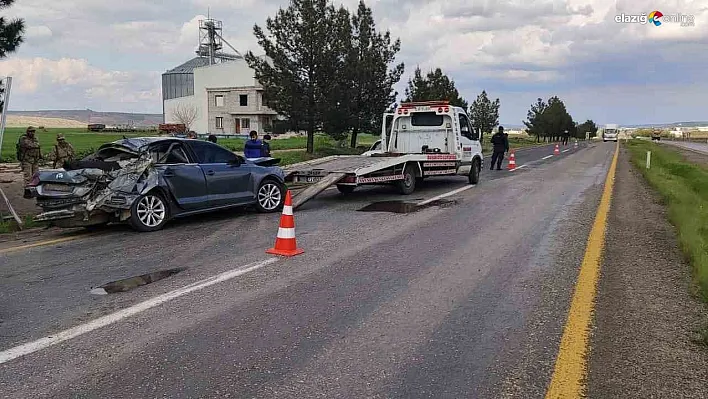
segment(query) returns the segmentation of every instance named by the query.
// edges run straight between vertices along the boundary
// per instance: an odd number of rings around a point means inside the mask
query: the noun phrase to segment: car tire
[[[347,185],[337,184],[336,186],[339,192],[343,194],[351,194],[356,188],[356,186],[352,185]]]
[[[469,184],[478,184],[480,179],[481,166],[480,161],[479,159],[474,159],[471,166],[470,172],[468,176]]]
[[[260,183],[256,192],[255,205],[257,210],[262,213],[270,213],[282,210],[285,202],[286,190],[284,184],[281,183],[273,179],[267,178]]]
[[[403,175],[404,175],[404,179],[396,183],[400,194],[404,195],[408,195],[412,194],[415,190],[416,184],[416,180],[415,165],[410,164],[405,167]]]
[[[169,219],[169,204],[159,192],[153,191],[139,197],[133,203],[131,207],[131,214],[129,220],[130,226],[135,230],[142,232],[150,232],[162,229]]]

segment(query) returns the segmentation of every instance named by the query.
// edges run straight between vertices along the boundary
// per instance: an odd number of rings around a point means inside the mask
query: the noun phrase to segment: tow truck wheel
[[[347,185],[337,184],[336,186],[339,192],[343,194],[349,194],[353,192],[355,190],[356,186],[352,185]]]
[[[477,184],[479,183],[480,173],[481,167],[479,159],[474,159],[471,166],[470,172],[468,177],[469,179],[469,184]]]
[[[148,232],[160,230],[167,222],[169,218],[169,211],[167,202],[162,195],[156,192],[150,192],[140,197],[132,204],[131,211],[131,215],[129,219],[129,223],[133,229],[142,232]]]
[[[403,174],[405,178],[397,183],[400,193],[404,195],[408,195],[412,194],[415,190],[416,184],[416,175],[414,165],[408,165],[405,169]]]

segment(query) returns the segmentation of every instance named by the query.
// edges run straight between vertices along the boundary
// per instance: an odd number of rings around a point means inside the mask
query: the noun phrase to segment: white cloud
[[[708,61],[704,49],[708,41],[708,10],[705,0],[659,0],[648,5],[666,14],[680,13],[695,15],[695,27],[683,27],[667,23],[660,26],[615,23],[615,14],[647,14],[653,10],[642,0],[369,0],[379,29],[390,29],[393,36],[402,38],[402,49],[398,59],[407,65],[406,81],[416,64],[424,69],[440,67],[456,81],[466,97],[472,98],[483,88],[507,92],[518,87],[527,94],[514,94],[514,98],[547,97],[572,85],[580,92],[603,81],[622,80],[626,83],[647,87],[637,77],[650,81],[682,82],[689,78],[708,80],[708,73],[696,67]],[[48,3],[41,0],[23,0],[3,13],[25,18],[28,26],[26,41],[15,58],[0,62],[0,73],[22,61],[26,67],[17,70],[19,96],[39,96],[40,90],[61,87],[64,94],[76,96],[76,102],[108,100],[117,94],[121,101],[153,111],[161,111],[159,74],[150,71],[169,69],[193,57],[198,41],[198,22],[208,14],[224,22],[224,37],[241,53],[251,50],[260,53],[252,31],[254,23],[264,27],[266,18],[288,4],[288,0],[122,0],[118,2],[87,0],[68,0]],[[353,11],[359,0],[334,0]],[[573,106],[590,107],[580,102]]]
[[[25,36],[25,40],[40,41],[49,38],[53,36],[53,32],[49,27],[42,25],[36,26],[29,26],[26,30]]]
[[[84,59],[63,58],[58,60],[50,60],[42,58],[24,59],[20,57],[7,60],[0,61],[0,69],[6,74],[13,77],[13,97],[20,96],[30,97],[36,95],[69,90],[75,94],[88,98],[128,104],[137,103],[148,101],[155,102],[160,100],[161,93],[156,84],[159,80],[158,73],[137,73],[122,71],[103,70],[90,65],[88,61]],[[58,98],[57,105],[75,100]]]

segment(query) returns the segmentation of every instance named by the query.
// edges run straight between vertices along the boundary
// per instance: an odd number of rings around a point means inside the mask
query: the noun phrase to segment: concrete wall
[[[200,106],[201,111],[194,130],[198,133],[205,133],[209,132],[210,124],[210,119],[208,113],[209,101],[207,89],[227,88],[238,87],[251,87],[256,86],[254,71],[248,67],[247,63],[243,59],[234,61],[197,68],[194,71],[195,96],[197,102]]]
[[[235,118],[250,118],[250,127],[241,131],[257,130],[261,134],[266,120],[275,117],[276,113],[263,106],[261,87],[255,79],[254,71],[250,68],[244,60],[236,60],[194,69],[194,95],[164,101],[165,123],[175,123],[172,113],[179,104],[186,104],[197,107],[198,113],[197,118],[191,129],[200,134],[205,134],[211,132],[222,134],[235,134]],[[215,107],[215,94],[221,94],[225,96],[225,107]],[[216,129],[216,116],[223,117],[224,125],[223,129]],[[239,97],[242,93],[248,96],[248,106],[241,106]]]
[[[196,130],[197,121],[202,113],[206,114],[206,110],[199,106],[195,95],[189,96],[183,97],[166,100],[164,102],[164,111],[165,123],[182,123],[174,117],[174,112],[179,106],[196,107],[198,112],[197,119],[191,127],[192,130]]]
[[[255,130],[262,134],[266,124],[276,116],[275,112],[269,109],[262,104],[262,93],[259,87],[253,86],[249,87],[226,88],[220,89],[207,89],[208,107],[208,128],[210,132],[214,132],[218,134],[248,134],[251,130]],[[223,96],[223,106],[218,106],[216,100],[217,96]],[[222,128],[217,128],[217,118],[222,118],[223,123]],[[241,96],[245,96],[246,105],[242,105],[241,100]]]

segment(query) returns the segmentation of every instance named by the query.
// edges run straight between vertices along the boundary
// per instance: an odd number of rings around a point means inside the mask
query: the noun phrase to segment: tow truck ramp
[[[293,198],[293,209],[296,209],[332,185],[335,184],[345,177],[346,173],[330,173],[317,182],[311,185],[304,190],[296,194]]]

